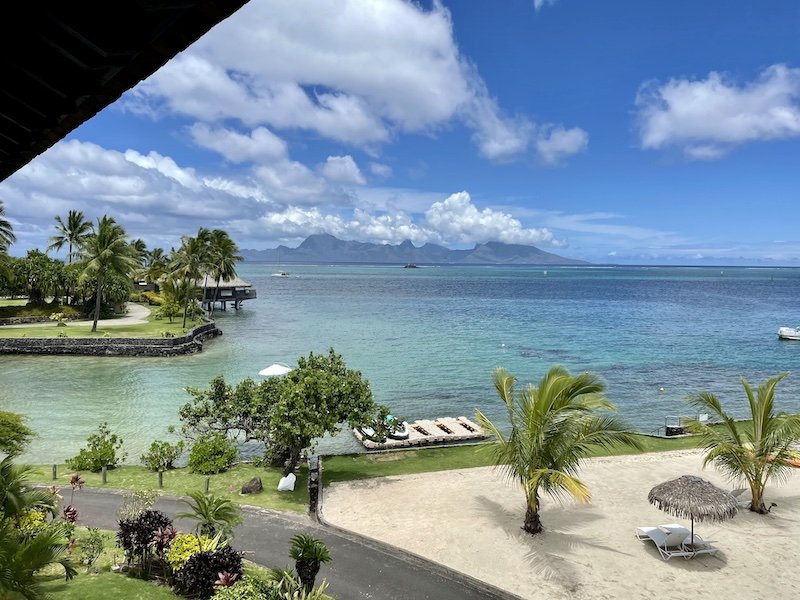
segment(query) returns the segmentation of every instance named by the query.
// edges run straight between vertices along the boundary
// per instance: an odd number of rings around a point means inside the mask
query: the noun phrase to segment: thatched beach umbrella
[[[648,495],[649,502],[668,513],[680,518],[691,518],[691,539],[694,543],[694,520],[702,521],[706,520],[721,521],[734,517],[738,509],[737,500],[732,494],[715,486],[709,482],[699,477],[691,475],[686,475],[660,484],[651,489]]]

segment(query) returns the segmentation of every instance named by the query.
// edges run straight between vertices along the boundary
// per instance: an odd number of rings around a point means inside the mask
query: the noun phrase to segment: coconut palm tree
[[[208,252],[210,231],[204,228],[200,228],[196,237],[186,236],[182,237],[182,246],[175,252],[171,265],[172,270],[193,285],[187,286],[187,293],[184,299],[183,323],[182,327],[186,328],[188,309],[191,293],[196,287],[197,280],[201,277],[208,263]]]
[[[209,276],[216,281],[213,301],[211,302],[210,313],[213,314],[214,303],[216,302],[221,281],[233,279],[237,275],[236,264],[242,260],[242,256],[238,254],[239,249],[237,245],[224,230],[215,229],[210,234],[209,257]]]
[[[291,546],[289,555],[295,562],[295,566],[297,574],[305,589],[306,593],[311,593],[318,573],[320,569],[321,564],[332,561],[330,554],[324,543],[320,540],[308,535],[297,535],[291,538]]]
[[[135,257],[139,266],[144,266],[148,253],[147,249],[146,242],[140,238],[136,238],[130,243],[134,257]]]
[[[54,250],[60,250],[65,244],[68,245],[68,264],[72,262],[73,257],[78,254],[78,251],[88,236],[92,234],[92,226],[91,222],[85,219],[83,212],[75,210],[70,210],[67,215],[66,222],[59,216],[55,216],[57,235],[49,238],[50,245],[48,246],[47,251]]]
[[[619,419],[602,413],[616,409],[614,405],[602,396],[605,386],[596,375],[586,372],[573,376],[564,368],[556,366],[550,369],[536,386],[531,384],[523,390],[515,389],[517,378],[501,368],[495,369],[493,376],[495,388],[506,408],[511,427],[511,432],[507,435],[480,411],[475,412],[478,422],[498,442],[494,448],[496,465],[510,478],[520,482],[526,497],[526,512],[523,529],[533,535],[542,531],[540,516],[540,493],[544,492],[554,496],[569,495],[582,502],[590,500],[591,494],[587,487],[577,476],[580,459],[589,456],[594,449],[615,447],[621,445],[641,448],[638,440],[625,430],[625,426]]]
[[[168,261],[162,248],[158,247],[146,253],[143,266],[143,279],[148,283],[155,283],[166,273]]]
[[[9,246],[15,242],[16,240],[11,223],[5,217],[5,208],[2,202],[0,200],[0,252],[6,252]]]
[[[101,304],[102,290],[108,274],[113,273],[127,277],[138,264],[131,247],[127,242],[124,229],[111,217],[105,216],[99,218],[95,232],[83,241],[82,254],[85,264],[81,277],[82,282],[93,279],[96,281],[96,298],[92,331],[96,333]]]
[[[191,500],[182,500],[191,510],[175,515],[179,518],[186,518],[197,521],[196,534],[213,537],[219,533],[226,539],[233,537],[233,528],[242,523],[241,510],[231,500],[213,495],[199,492],[193,492],[189,494]]]
[[[722,423],[718,427],[692,420],[689,425],[691,431],[700,435],[706,451],[704,466],[711,463],[733,480],[746,481],[751,491],[750,510],[761,514],[769,512],[762,497],[768,481],[785,479],[791,471],[789,460],[796,457],[792,451],[792,445],[800,439],[800,416],[775,412],[774,395],[777,384],[789,374],[781,373],[768,379],[754,391],[746,379],[741,379],[747,398],[751,423],[738,422],[725,412],[716,396],[706,391],[691,397],[689,401],[700,412],[709,413]]]

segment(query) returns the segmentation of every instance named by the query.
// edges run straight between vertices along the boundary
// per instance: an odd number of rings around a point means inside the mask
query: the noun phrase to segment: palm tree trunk
[[[523,529],[523,530],[534,535],[543,531],[538,508],[539,508],[538,496],[537,497],[528,502]]]
[[[187,285],[187,291],[185,297],[184,309],[183,314],[183,321],[182,328],[186,328],[187,315],[188,311],[188,306],[191,289],[191,285]],[[192,282],[189,280],[189,284]]]
[[[96,298],[94,316],[93,324],[91,332],[95,333],[97,330],[97,326],[101,304],[101,297],[102,277],[98,274],[98,281],[96,293]]]
[[[763,486],[759,486],[757,482],[750,482],[751,492],[751,499],[750,510],[760,514],[765,514],[768,512],[763,499]]]
[[[213,315],[214,305],[218,298],[219,286],[221,279],[219,276],[216,281],[216,286],[215,288],[213,301],[211,303],[209,313],[209,317],[213,317]]]

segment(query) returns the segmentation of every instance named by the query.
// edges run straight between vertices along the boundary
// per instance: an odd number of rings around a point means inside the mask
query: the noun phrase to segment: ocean
[[[38,434],[24,458],[34,462],[60,462],[74,454],[103,420],[124,439],[129,462],[135,462],[154,439],[168,439],[167,426],[179,425],[178,408],[190,399],[184,388],[205,386],[218,374],[235,383],[274,362],[293,363],[299,356],[334,348],[352,368],[360,370],[370,382],[376,400],[409,420],[447,416],[473,416],[476,408],[502,420],[503,408],[492,385],[492,370],[500,365],[519,377],[520,384],[537,381],[551,365],[560,364],[573,371],[592,370],[607,383],[607,396],[618,405],[619,415],[638,431],[650,432],[664,424],[665,416],[693,414],[684,398],[703,390],[715,392],[734,415],[744,416],[746,403],[739,377],[758,383],[780,371],[794,372],[777,388],[777,408],[800,413],[800,343],[777,340],[777,327],[800,324],[800,269],[776,268],[588,267],[475,267],[445,266],[408,269],[392,266],[288,266],[290,278],[271,277],[276,265],[247,263],[240,266],[240,276],[257,287],[258,299],[245,302],[243,310],[214,313],[225,335],[208,342],[202,353],[177,358],[1,357],[0,409],[24,413]],[[322,452],[348,452],[360,450],[348,431],[320,443]]]

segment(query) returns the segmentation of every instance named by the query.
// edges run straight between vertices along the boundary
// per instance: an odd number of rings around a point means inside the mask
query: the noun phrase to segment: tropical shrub
[[[25,423],[25,418],[21,415],[15,413],[4,411],[0,411],[0,451],[10,456],[16,456],[22,453],[25,447],[35,434]]]
[[[215,600],[264,600],[272,597],[270,594],[274,592],[274,588],[266,582],[248,575],[244,578],[237,581],[231,586],[218,588],[213,598]]]
[[[81,554],[80,562],[86,566],[86,573],[90,572],[94,564],[103,552],[105,545],[105,540],[103,535],[98,528],[93,528],[89,527],[87,535],[79,543]]]
[[[187,595],[196,595],[203,600],[211,598],[215,591],[215,583],[221,578],[221,574],[228,574],[225,578],[229,581],[241,578],[243,573],[242,562],[242,554],[229,546],[225,546],[214,551],[203,551],[191,556],[180,571],[179,576],[179,581],[182,588]]]
[[[238,450],[233,440],[220,433],[210,433],[199,437],[192,447],[189,458],[189,466],[192,471],[205,475],[215,474],[226,471],[235,464],[238,459]]]
[[[231,538],[233,528],[242,523],[241,511],[238,506],[228,499],[198,492],[189,493],[190,500],[182,500],[191,510],[175,515],[179,518],[186,518],[197,521],[196,533],[200,535],[213,536],[220,534],[226,539]]]
[[[180,571],[191,556],[195,555],[201,551],[201,544],[209,539],[206,537],[204,541],[202,538],[192,534],[181,534],[176,536],[166,554],[166,560],[175,573]]]
[[[179,441],[175,444],[171,444],[166,441],[155,440],[151,445],[149,451],[141,456],[140,459],[145,466],[152,471],[161,471],[174,468],[174,463],[184,451],[184,441]]]
[[[294,536],[291,540],[291,545],[289,556],[295,561],[297,574],[305,589],[309,594],[312,590],[319,570],[322,563],[331,562],[331,557],[329,551],[322,541],[311,536],[302,534]]]
[[[163,301],[162,297],[154,292],[150,291],[145,291],[140,295],[151,305],[161,305]]]
[[[325,591],[328,585],[325,580],[315,589],[308,591],[305,586],[297,575],[293,571],[286,569],[272,569],[267,577],[267,581],[269,584],[269,590],[265,597],[268,600],[331,600],[330,596],[325,595]]]
[[[88,447],[80,450],[77,456],[65,460],[71,470],[98,472],[104,467],[113,468],[124,460],[125,454],[121,452],[123,440],[109,430],[108,424],[104,422],[99,426],[98,431],[87,438]]]
[[[132,519],[121,519],[118,524],[117,540],[120,547],[124,551],[127,562],[132,563],[138,560],[146,571],[149,565],[151,546],[154,536],[159,529],[172,525],[171,519],[162,512],[155,510],[145,510]]]

